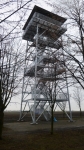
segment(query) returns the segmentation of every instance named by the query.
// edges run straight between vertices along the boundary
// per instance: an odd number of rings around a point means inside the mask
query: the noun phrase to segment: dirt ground
[[[44,130],[49,131],[50,129],[51,123],[49,122],[41,121],[43,122],[39,121],[38,124],[31,125],[31,123],[29,122],[21,122],[9,123],[5,123],[4,126],[5,127],[10,129],[14,131],[19,131],[20,132],[24,131],[28,132],[35,131],[39,131]],[[77,120],[73,122],[70,122],[66,120],[60,120],[56,122],[54,122],[54,130],[66,129],[75,128],[73,129],[78,128],[80,128],[78,127],[83,128],[84,126],[84,119],[79,119],[81,120]]]
[[[45,121],[42,117],[38,122],[38,124],[31,125],[32,121],[29,113],[25,118],[23,122],[19,122],[17,121],[19,117],[19,112],[5,112],[4,123],[4,127],[11,129],[15,131],[25,131],[29,132],[39,130],[50,130],[51,122],[49,121]],[[79,127],[83,128],[84,126],[84,119],[82,115],[82,118],[79,118],[78,114],[75,111],[75,116],[77,116],[73,118],[73,122],[70,122],[68,118],[65,117],[64,119],[62,116],[62,114],[59,114],[59,116],[56,115],[57,119],[58,118],[56,122],[54,122],[54,130],[68,128],[79,128]]]
[[[84,120],[83,115],[81,118],[76,114],[74,118],[73,117],[73,122],[70,122],[66,117],[62,117],[62,114],[56,114],[57,121],[55,122],[54,123],[54,133],[52,136],[50,133],[51,126],[51,122],[50,121],[46,122],[42,117],[38,122],[38,124],[34,125],[29,124],[32,122],[29,114],[27,115],[23,122],[19,122],[17,121],[19,117],[19,112],[6,112],[5,114],[4,121],[3,136],[3,140],[0,141],[0,150],[39,150],[75,150],[73,149],[80,150],[84,150]]]

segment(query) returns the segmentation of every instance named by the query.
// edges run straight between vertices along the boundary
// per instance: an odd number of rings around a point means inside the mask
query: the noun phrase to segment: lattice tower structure
[[[27,106],[31,114],[33,125],[34,123],[35,125],[39,118],[43,115],[46,120],[50,120],[51,116],[51,107],[54,103],[54,111],[58,105],[62,111],[64,111],[69,119],[72,120],[71,108],[70,104],[68,88],[66,73],[65,63],[64,58],[62,47],[61,39],[60,37],[66,32],[66,28],[64,25],[66,19],[62,17],[52,13],[37,6],[35,6],[32,11],[28,19],[23,28],[24,32],[23,35],[23,39],[27,41],[27,45],[25,59],[25,64],[23,82],[22,94],[21,105],[20,116],[19,120],[23,119],[26,114],[24,114]],[[67,101],[68,102],[70,115],[65,111],[65,107]],[[27,110],[26,113],[28,112]]]

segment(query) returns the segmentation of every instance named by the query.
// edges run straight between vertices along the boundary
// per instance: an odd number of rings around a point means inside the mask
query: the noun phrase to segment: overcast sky
[[[31,12],[35,4],[36,5],[37,5],[47,10],[52,11],[53,11],[53,7],[50,6],[53,6],[53,3],[54,2],[58,4],[59,3],[60,5],[60,2],[55,0],[50,1],[52,0],[50,0],[46,1],[49,3],[49,1],[52,5],[49,5],[42,0],[38,1],[40,0],[33,0],[30,4],[29,8],[27,9],[25,5],[25,9],[23,9],[19,11],[7,19],[6,19],[5,23],[3,22],[0,26],[2,30],[1,29],[1,34],[4,34],[4,36],[10,32],[14,26],[15,24],[16,26],[16,21],[20,20],[23,14],[24,14],[24,22],[22,19],[21,21],[17,27],[13,32],[14,34],[17,31],[21,32],[18,34],[20,38],[19,39],[21,43],[22,37],[22,29],[24,25],[26,20]],[[4,8],[4,6],[1,10],[0,8],[0,15],[1,13],[0,18],[1,20],[8,16],[11,13],[15,10],[17,9],[16,3],[11,4],[13,5],[9,5]],[[21,96],[17,96],[17,97],[12,98],[12,100],[10,104],[9,105],[6,110],[19,110],[20,108],[20,106]],[[78,107],[75,102],[74,102],[72,98],[71,99],[72,110],[77,110],[78,108]],[[0,0],[0,4],[2,4],[3,1],[1,0]],[[8,28],[5,29],[5,27],[7,27],[8,25]],[[7,2],[7,0],[6,0],[3,2]],[[4,29],[3,27],[4,25]],[[83,107],[82,109],[84,109]],[[9,12],[10,10],[10,13]]]

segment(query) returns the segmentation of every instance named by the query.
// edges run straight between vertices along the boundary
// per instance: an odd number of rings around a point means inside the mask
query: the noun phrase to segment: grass
[[[23,132],[16,132],[6,129],[4,129],[3,135],[3,139],[4,140],[0,141],[0,150],[84,150],[84,129],[77,129],[73,130],[69,129],[65,130],[61,130],[55,131],[53,135],[52,136],[49,132],[45,132],[39,131],[39,133],[31,132],[33,133]]]

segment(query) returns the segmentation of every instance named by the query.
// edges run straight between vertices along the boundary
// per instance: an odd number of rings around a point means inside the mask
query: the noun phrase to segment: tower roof
[[[32,18],[32,17],[35,12],[39,13],[43,15],[51,18],[62,23],[64,23],[66,20],[66,18],[59,16],[58,15],[51,12],[49,12],[49,11],[35,5],[32,11],[25,24],[23,28],[24,31],[27,26],[29,22]]]

